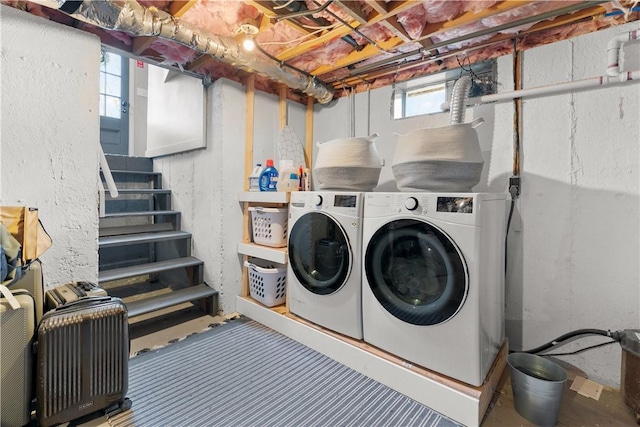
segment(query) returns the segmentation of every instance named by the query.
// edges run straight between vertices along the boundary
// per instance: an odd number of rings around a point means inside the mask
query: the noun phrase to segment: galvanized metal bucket
[[[564,390],[567,379],[567,373],[561,366],[543,357],[526,353],[513,353],[508,356],[507,360],[510,370],[515,409],[521,415],[529,421],[540,426],[556,426],[558,419]]]

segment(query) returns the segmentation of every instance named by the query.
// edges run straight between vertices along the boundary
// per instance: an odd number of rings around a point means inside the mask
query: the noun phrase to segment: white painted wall
[[[0,39],[2,54],[0,58],[1,103],[0,168],[0,205],[26,205],[38,208],[41,221],[51,236],[54,245],[42,256],[45,285],[49,287],[74,280],[97,281],[98,263],[98,180],[99,112],[98,104],[99,82],[100,42],[96,36],[54,23],[8,6],[0,5]]]
[[[129,91],[130,111],[129,117],[130,121],[129,155],[144,157],[147,146],[148,85],[148,72],[149,64],[135,60],[129,58],[129,65],[130,87]]]
[[[245,182],[244,169],[246,114],[246,94],[244,85],[224,79],[219,79],[208,90],[208,116],[207,129],[208,139],[206,148],[189,152],[154,159],[154,169],[163,174],[163,186],[172,190],[173,208],[182,212],[182,229],[193,233],[192,254],[205,262],[205,282],[219,291],[220,310],[226,313],[235,312],[236,297],[241,291],[242,258],[237,252],[237,244],[242,241],[243,219],[242,205],[238,202],[238,193],[243,191]],[[255,97],[254,140],[253,163],[265,163],[267,158],[278,159],[277,140],[279,133],[279,117],[278,96],[256,91]],[[289,103],[289,124],[303,141],[305,133],[305,107],[298,104]]]
[[[640,84],[635,83],[622,87],[609,87],[570,94],[561,94],[525,100],[523,104],[522,171],[523,192],[515,213],[509,238],[506,326],[512,349],[530,349],[577,328],[623,329],[640,327],[640,260],[639,199]],[[524,88],[604,75],[607,41],[618,33],[638,28],[636,23],[529,50],[524,53]],[[356,137],[378,132],[377,149],[386,160],[376,191],[393,191],[395,186],[391,169],[395,139],[393,132],[402,133],[424,127],[435,127],[449,124],[446,113],[394,121],[390,119],[391,87],[370,92],[356,95]],[[476,106],[467,111],[466,122],[482,116],[487,122],[478,129],[485,162],[482,181],[473,189],[479,192],[505,192],[512,169],[513,123],[513,102]],[[618,344],[564,358],[584,370],[592,379],[610,385],[619,385],[620,353]],[[331,107],[317,106],[314,122],[314,140],[322,141],[350,135],[350,100],[343,98]],[[510,56],[498,60],[500,91],[513,91],[512,60]],[[587,337],[557,350],[570,351],[604,340]]]
[[[177,153],[206,146],[206,120],[205,116],[206,92],[201,80],[185,74],[151,65],[147,65],[148,72],[147,131],[146,157],[154,157]]]

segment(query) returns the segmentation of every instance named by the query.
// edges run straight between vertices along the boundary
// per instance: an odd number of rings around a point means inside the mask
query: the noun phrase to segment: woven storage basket
[[[248,207],[251,214],[251,218],[253,241],[258,244],[273,247],[285,247],[287,244],[287,238],[288,212],[287,208],[278,208]]]
[[[248,268],[250,292],[251,297],[265,305],[270,307],[284,303],[286,298],[286,266],[258,259],[253,259],[250,261],[245,261],[244,265]]]

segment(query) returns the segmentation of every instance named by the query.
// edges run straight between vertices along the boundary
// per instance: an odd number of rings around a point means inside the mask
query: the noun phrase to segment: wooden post
[[[246,85],[246,101],[245,144],[244,181],[244,187],[245,191],[249,191],[249,184],[248,180],[253,168],[253,141],[254,119],[254,103],[255,97],[254,76],[252,75],[247,78]],[[249,203],[244,201],[243,206],[243,233],[242,240],[245,244],[250,242],[250,212],[248,211]],[[249,289],[249,280],[247,268],[242,265],[242,282],[241,295],[246,297],[250,294]],[[249,259],[247,255],[243,255],[243,262]]]
[[[279,129],[282,130],[286,127],[287,123],[287,93],[288,89],[285,85],[281,85],[278,90],[279,96]]]
[[[313,149],[313,125],[314,103],[314,98],[309,96],[307,100],[306,121],[306,134],[305,157],[305,161],[307,166],[310,170],[312,169]]]
[[[245,145],[244,184],[245,191],[249,190],[248,178],[253,170],[253,140],[254,118],[254,101],[255,97],[254,82],[254,76],[252,75],[247,78],[246,85],[246,102]]]

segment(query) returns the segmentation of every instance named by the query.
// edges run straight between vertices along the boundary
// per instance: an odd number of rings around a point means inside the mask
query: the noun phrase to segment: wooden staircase
[[[145,314],[188,303],[199,303],[208,314],[216,316],[218,307],[218,292],[204,282],[204,262],[191,255],[191,233],[180,230],[180,211],[171,210],[171,191],[162,187],[161,173],[153,172],[152,159],[107,155],[108,163],[119,193],[118,198],[110,198],[107,190],[105,201],[105,216],[100,218],[99,239],[99,284],[111,295],[123,298],[127,306],[130,319]]]

